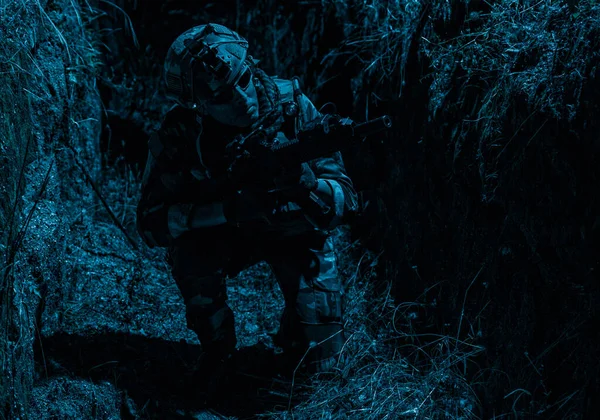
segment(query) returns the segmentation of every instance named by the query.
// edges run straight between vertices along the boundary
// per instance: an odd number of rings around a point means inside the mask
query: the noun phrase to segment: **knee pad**
[[[179,280],[180,286],[186,308],[186,314],[187,326],[197,334],[204,350],[225,353],[232,352],[236,345],[234,315],[226,303],[226,286],[221,277],[197,277],[189,276]]]
[[[343,331],[343,302],[344,294],[341,279],[338,274],[335,255],[329,240],[322,250],[312,250],[315,260],[313,275],[307,278],[302,278],[296,302],[296,311],[300,319],[301,328],[303,337],[308,347],[308,352],[305,359],[306,370],[313,372],[323,372],[331,369],[336,362],[345,342]]]
[[[194,285],[189,284],[185,291],[188,293],[182,293],[186,307],[186,316],[189,328],[195,330],[199,327],[199,324],[204,325],[208,319],[214,319],[210,323],[216,325],[221,323],[221,318],[223,318],[222,309],[227,307],[225,286],[220,284],[215,284],[208,281],[203,283],[201,279],[190,279],[196,282]]]
[[[314,251],[316,262],[314,272],[309,276],[303,276],[300,282],[296,304],[297,312],[302,322],[312,324],[342,323],[343,301],[343,290],[341,279],[338,274],[334,252],[328,249],[321,251]]]
[[[227,354],[234,351],[237,343],[235,332],[235,326],[234,315],[231,309],[225,304],[218,308],[212,307],[210,311],[206,307],[201,309],[197,306],[188,307],[186,314],[187,323],[188,327],[196,333],[200,341],[205,352],[209,352],[223,354]]]

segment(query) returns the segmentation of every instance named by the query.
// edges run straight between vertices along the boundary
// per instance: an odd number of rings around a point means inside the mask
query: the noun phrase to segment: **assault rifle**
[[[229,164],[226,176],[218,176],[200,181],[194,180],[193,185],[180,185],[173,198],[176,203],[179,197],[182,202],[189,201],[190,195],[196,197],[196,204],[205,203],[219,200],[233,192],[245,189],[262,189],[288,168],[340,151],[346,150],[359,143],[369,136],[389,129],[392,124],[390,116],[384,116],[361,123],[356,123],[348,118],[343,118],[336,115],[326,114],[306,126],[304,130],[299,132],[296,139],[284,143],[276,144],[268,143],[263,128],[259,127],[246,136],[234,139],[227,147]],[[194,190],[202,193],[195,195]],[[314,201],[317,197],[311,197]]]
[[[265,142],[266,136],[261,126],[245,137],[239,138],[230,143],[227,148],[231,163],[228,170],[229,179],[234,185],[242,186],[255,177],[258,170],[260,179],[272,179],[286,169],[336,152],[346,150],[359,143],[365,138],[390,128],[392,124],[390,116],[384,116],[362,123],[356,123],[348,118],[343,118],[336,115],[327,114],[307,125],[304,130],[299,132],[296,139],[283,143],[269,144]]]
[[[348,149],[369,136],[391,128],[392,124],[391,118],[387,115],[362,123],[354,123],[350,118],[344,118],[334,115],[326,115],[312,122],[306,130],[300,132],[297,139],[284,144],[274,146],[273,151],[277,158],[281,161],[283,166],[290,164],[303,163],[334,152]]]

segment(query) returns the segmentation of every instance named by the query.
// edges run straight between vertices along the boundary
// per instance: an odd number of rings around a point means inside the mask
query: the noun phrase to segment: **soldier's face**
[[[257,94],[250,70],[247,68],[247,74],[243,75],[233,88],[226,88],[226,90],[219,92],[212,98],[205,103],[204,112],[223,124],[241,127],[247,127],[253,124],[257,120],[259,115]]]

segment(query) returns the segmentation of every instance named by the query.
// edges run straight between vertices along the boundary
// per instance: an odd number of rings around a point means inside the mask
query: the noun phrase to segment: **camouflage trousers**
[[[252,232],[240,232],[233,229],[205,231],[201,237],[189,235],[178,240],[170,250],[170,261],[173,275],[185,302],[188,327],[196,332],[204,350],[214,354],[227,354],[234,351],[236,344],[233,312],[227,304],[225,278],[237,274],[243,269],[263,260],[270,265],[284,295],[285,308],[276,342],[291,355],[302,355],[305,369],[310,372],[328,371],[336,361],[344,343],[342,317],[343,305],[343,289],[336,265],[336,259],[331,238],[321,234],[315,234],[282,238],[271,236],[258,236]]]

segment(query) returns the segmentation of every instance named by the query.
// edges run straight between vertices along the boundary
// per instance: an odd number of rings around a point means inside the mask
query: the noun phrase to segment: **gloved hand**
[[[241,223],[256,222],[260,222],[270,224],[269,216],[273,213],[274,206],[273,201],[266,192],[259,192],[247,189],[243,189],[234,193],[233,195],[225,199],[223,203],[223,212],[228,223],[238,225]]]
[[[277,189],[281,191],[282,194],[291,199],[307,197],[310,192],[316,190],[318,183],[316,176],[308,163],[304,163],[292,168],[288,168],[279,176],[275,178],[275,184]]]
[[[251,153],[243,147],[241,147],[237,141],[233,141],[227,147],[227,158],[229,162],[227,173],[229,180],[235,184],[251,185],[257,188],[262,188],[266,190],[273,188],[273,174],[278,164],[273,152],[267,143],[259,143],[254,146]]]

